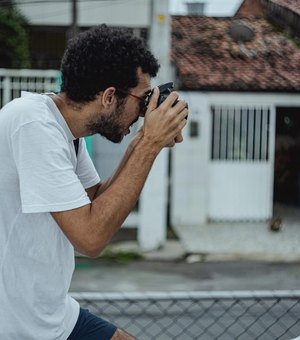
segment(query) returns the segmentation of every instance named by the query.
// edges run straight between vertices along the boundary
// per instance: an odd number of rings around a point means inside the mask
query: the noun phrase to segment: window
[[[270,111],[269,107],[248,107],[226,106],[211,106],[212,116],[212,133],[211,156],[212,160],[239,161],[267,161],[269,157],[268,148],[269,150],[269,131]]]

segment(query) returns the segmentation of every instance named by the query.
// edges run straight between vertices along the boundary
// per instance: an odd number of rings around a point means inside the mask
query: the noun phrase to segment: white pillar
[[[152,7],[152,11],[150,31],[150,38],[149,42],[151,51],[158,59],[161,66],[158,74],[155,80],[157,84],[170,81],[170,60],[171,38],[171,17],[169,13],[169,0],[151,0]]]
[[[140,220],[138,232],[138,241],[143,250],[152,250],[164,245],[166,241],[167,225],[168,174],[168,149],[163,149],[155,161],[144,188],[140,200],[139,212]],[[155,85],[166,82],[172,81],[170,74],[170,25],[169,4],[169,0],[151,0],[152,10],[150,37],[150,47],[152,52],[159,61],[161,66],[157,77],[155,80]]]
[[[143,250],[152,250],[164,245],[166,240],[166,231],[167,227],[166,223],[167,217],[167,181],[168,179],[167,174],[168,154],[168,150],[166,149],[161,151],[154,164],[144,187],[140,201],[139,212],[139,221],[138,238],[139,244]]]

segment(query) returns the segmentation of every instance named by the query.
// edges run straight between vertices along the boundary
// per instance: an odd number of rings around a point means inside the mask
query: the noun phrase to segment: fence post
[[[7,75],[5,75],[2,83],[3,89],[3,99],[2,106],[3,106],[8,103],[11,99],[11,78]]]

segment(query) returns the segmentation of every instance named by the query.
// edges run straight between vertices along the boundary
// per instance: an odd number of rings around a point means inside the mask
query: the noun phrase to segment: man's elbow
[[[86,242],[77,246],[76,249],[81,254],[90,258],[98,258],[106,246],[106,244],[100,244],[93,241],[89,241],[91,242]]]

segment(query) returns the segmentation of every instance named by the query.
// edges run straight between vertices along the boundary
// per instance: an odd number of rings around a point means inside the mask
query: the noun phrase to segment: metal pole
[[[75,37],[78,33],[78,17],[77,4],[77,0],[71,0],[72,2],[72,17],[71,32],[70,37]]]
[[[78,33],[79,32],[78,25],[78,13],[77,4],[77,0],[71,0],[71,15],[72,19],[70,27],[67,32],[67,40],[74,38]]]

